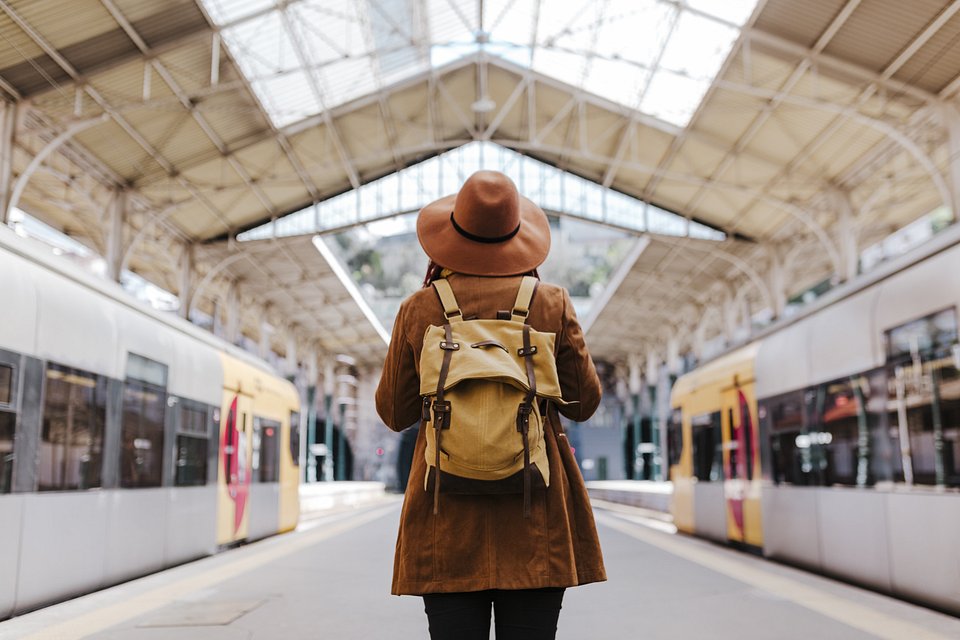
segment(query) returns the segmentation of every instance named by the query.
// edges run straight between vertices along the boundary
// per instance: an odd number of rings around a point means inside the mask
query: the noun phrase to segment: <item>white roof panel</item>
[[[418,20],[414,4],[405,0],[306,0],[272,4],[266,0],[201,0],[214,20],[223,28],[224,40],[278,128],[340,105],[383,87],[482,50],[681,127],[685,128],[739,35],[739,28],[753,10],[757,0],[739,0],[733,3],[701,2],[690,5],[663,0],[612,0],[603,4],[586,0],[511,0],[480,3],[475,0],[425,0],[426,20]]]

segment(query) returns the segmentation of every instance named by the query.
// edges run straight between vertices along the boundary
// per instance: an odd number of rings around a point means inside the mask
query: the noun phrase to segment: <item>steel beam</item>
[[[628,376],[628,388],[632,407],[631,422],[633,448],[630,453],[632,461],[631,472],[632,479],[637,479],[640,467],[639,460],[639,453],[641,434],[641,393],[643,388],[642,381],[642,357],[637,353],[630,353],[627,358]]]
[[[178,296],[180,302],[179,315],[184,318],[189,320],[189,314],[192,303],[192,299],[193,295],[192,286],[195,275],[194,258],[194,243],[186,243],[183,247],[180,259],[180,275]]]
[[[125,242],[126,221],[128,212],[128,194],[126,190],[119,189],[114,191],[106,212],[107,218],[107,250],[106,254],[107,272],[107,277],[114,282],[120,282],[123,249]]]
[[[940,113],[947,132],[948,167],[947,171],[950,189],[953,195],[954,206],[950,207],[951,219],[956,221],[958,217],[957,207],[960,202],[960,111],[955,104],[943,104]]]
[[[237,280],[232,280],[227,288],[226,303],[226,316],[225,337],[228,342],[235,345],[239,342],[240,335],[241,321],[240,284]]]
[[[835,268],[836,275],[841,282],[846,282],[855,278],[859,271],[859,253],[857,229],[857,216],[850,199],[849,193],[838,188],[832,188],[828,194],[828,201],[837,215],[836,230],[835,236],[840,262]]]
[[[7,224],[11,208],[9,204],[12,198],[13,183],[13,158],[16,135],[18,103],[0,102],[0,224]]]
[[[322,480],[329,482],[334,480],[334,435],[333,402],[336,385],[335,373],[336,361],[332,356],[326,356],[324,364],[323,384],[324,392],[325,422],[325,434],[324,441],[326,448],[322,470]]]
[[[325,97],[314,75],[310,73],[306,73],[308,80],[309,87],[322,110],[321,116],[351,185],[355,189],[359,187],[361,183],[360,179],[332,117],[327,107]],[[304,48],[291,24],[289,16],[285,7],[279,11],[280,18],[291,37],[295,53],[301,65],[305,67],[309,65],[310,61]]]
[[[786,267],[782,251],[779,247],[767,246],[768,268],[766,276],[766,285],[768,289],[768,301],[775,320],[782,316],[786,308],[788,293],[787,288]]]

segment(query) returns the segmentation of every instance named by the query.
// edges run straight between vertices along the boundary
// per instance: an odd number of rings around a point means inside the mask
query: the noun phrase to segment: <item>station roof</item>
[[[129,193],[131,232],[143,238],[128,264],[148,278],[175,291],[179,281],[169,242],[196,244],[198,278],[217,270],[216,281],[245,278],[253,292],[272,287],[251,267],[264,252],[229,240],[238,234],[472,141],[490,141],[716,229],[729,238],[697,253],[698,241],[653,237],[631,273],[646,297],[620,295],[619,313],[633,320],[619,344],[658,343],[671,328],[693,325],[726,286],[741,288],[753,309],[768,303],[761,276],[771,251],[786,254],[791,288],[797,291],[835,272],[845,258],[837,240],[838,211],[849,208],[861,248],[952,199],[945,112],[960,84],[960,3],[943,0],[785,0],[598,2],[415,0],[73,0],[68,11],[56,0],[0,0],[0,92],[22,104],[13,168],[20,175],[44,146],[66,131],[66,140],[27,183],[20,202],[28,210],[103,252],[108,244],[101,215],[113,189]],[[646,305],[677,303],[678,289],[656,299],[666,277],[682,281],[687,319],[649,315]],[[278,322],[296,318],[294,304],[308,289],[274,300]],[[250,259],[218,268],[225,247],[250,252]],[[301,318],[299,330],[335,332],[338,327]],[[650,267],[660,249],[670,254],[669,271]],[[647,39],[624,34],[624,24],[650,30]],[[317,299],[343,294],[324,289]],[[616,322],[603,335],[616,339]]]

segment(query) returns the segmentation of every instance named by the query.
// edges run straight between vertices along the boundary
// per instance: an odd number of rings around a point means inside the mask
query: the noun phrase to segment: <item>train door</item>
[[[253,400],[251,396],[225,388],[224,397],[224,405],[221,412],[221,435],[218,482],[219,491],[218,526],[218,544],[228,544],[247,537],[249,518],[248,508],[251,477],[253,426],[252,410]]]
[[[758,453],[758,436],[756,424],[756,404],[752,381],[744,386],[735,380],[735,385],[722,391],[722,402],[721,417],[723,445],[724,487],[727,515],[727,534],[730,541],[762,546],[762,531],[759,482],[760,472]]]

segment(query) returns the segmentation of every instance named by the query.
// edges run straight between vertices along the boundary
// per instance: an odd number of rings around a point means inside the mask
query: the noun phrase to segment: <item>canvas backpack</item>
[[[531,493],[535,486],[547,487],[550,480],[544,436],[544,417],[539,409],[544,400],[563,404],[554,355],[555,334],[536,331],[525,321],[539,280],[526,276],[522,281],[512,310],[498,313],[497,319],[464,319],[448,280],[439,278],[433,284],[443,306],[446,323],[442,326],[429,326],[425,333],[420,362],[420,394],[422,398],[422,424],[426,432],[425,456],[427,465],[423,488],[434,493],[434,514],[438,512],[439,493],[482,494],[523,493],[523,514],[529,517]]]

